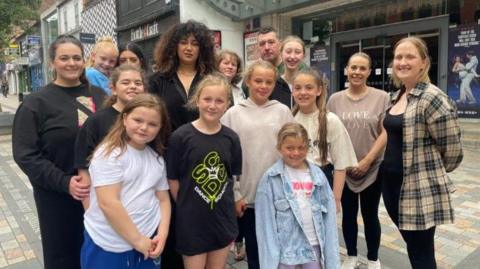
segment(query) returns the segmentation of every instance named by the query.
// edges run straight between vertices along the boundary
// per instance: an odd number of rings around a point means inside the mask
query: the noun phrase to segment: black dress
[[[79,128],[96,109],[100,107],[105,96],[102,90],[92,86],[82,85],[75,87],[63,87],[50,83],[39,91],[27,96],[16,112],[13,128],[12,142],[13,148],[13,156],[16,162],[29,179],[33,187],[33,192],[39,218],[45,268],[49,269],[68,268],[80,268],[80,251],[83,240],[83,208],[81,202],[73,199],[69,192],[69,186],[70,178],[78,173],[74,168],[74,145]]]

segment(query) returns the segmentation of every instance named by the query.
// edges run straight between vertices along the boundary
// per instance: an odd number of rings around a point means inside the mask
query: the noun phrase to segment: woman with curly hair
[[[162,98],[166,103],[171,125],[172,132],[182,125],[198,118],[198,111],[186,109],[186,105],[191,96],[194,96],[197,83],[206,75],[212,72],[215,67],[215,62],[214,45],[210,30],[204,24],[191,20],[174,25],[161,37],[154,51],[155,65],[155,73],[149,78],[149,92],[156,94]],[[162,255],[162,268],[168,268],[183,269],[182,257],[175,252],[175,212],[172,208],[172,213],[170,229],[165,249]],[[176,206],[172,201],[172,207]]]
[[[184,23],[180,23],[173,26],[162,36],[155,49],[154,54],[156,71],[149,79],[149,91],[158,95],[166,102],[170,118],[173,131],[182,125],[198,118],[198,113],[187,109],[185,105],[190,97],[194,95],[196,84],[206,75],[212,72],[215,68],[215,59],[214,44],[212,39],[211,32],[204,24],[191,20]]]

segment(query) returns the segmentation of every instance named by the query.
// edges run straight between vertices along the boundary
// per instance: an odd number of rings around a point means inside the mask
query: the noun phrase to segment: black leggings
[[[433,269],[437,268],[436,266],[434,245],[435,227],[425,230],[411,231],[403,230],[399,230],[407,246],[407,250],[410,262],[413,269],[421,268],[422,269]],[[384,203],[390,217],[398,228],[399,208],[399,203],[400,191],[403,180],[403,172],[396,170],[390,170],[382,166],[380,169],[380,173],[387,175],[389,180],[384,182],[382,190]]]
[[[347,250],[348,256],[357,256],[357,247],[358,227],[357,218],[360,201],[361,212],[364,224],[364,229],[368,253],[367,254],[367,259],[374,261],[378,260],[378,251],[380,244],[381,228],[378,216],[378,211],[381,192],[381,177],[377,177],[376,181],[359,193],[355,193],[349,189],[348,185],[345,185],[341,199],[343,215],[342,222],[342,230]]]

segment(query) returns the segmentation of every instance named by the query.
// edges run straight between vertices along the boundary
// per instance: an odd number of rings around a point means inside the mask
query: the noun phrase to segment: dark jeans
[[[258,248],[257,244],[255,224],[255,212],[253,208],[247,208],[244,213],[244,214],[239,220],[240,229],[244,231],[243,232],[245,237],[245,245],[247,257],[248,267],[250,269],[260,269],[259,262]]]
[[[410,262],[413,269],[436,269],[435,252],[434,245],[435,227],[433,227],[427,230],[410,231],[404,230],[399,230],[407,246],[407,250]],[[399,202],[401,186],[403,182],[403,174],[401,170],[390,169],[382,165],[379,172],[384,175],[388,175],[389,180],[383,183],[382,192],[385,206],[390,217],[398,228],[399,208]]]
[[[344,188],[341,201],[343,214],[342,221],[342,230],[347,250],[348,256],[357,256],[357,249],[358,227],[357,218],[359,206],[359,200],[364,225],[364,229],[368,253],[367,254],[367,259],[374,261],[378,260],[378,251],[380,244],[381,228],[378,216],[378,211],[381,193],[381,178],[379,175],[375,182],[359,193],[354,193],[346,184]]]

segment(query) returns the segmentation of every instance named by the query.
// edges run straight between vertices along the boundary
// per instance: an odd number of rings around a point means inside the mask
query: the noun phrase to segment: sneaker
[[[370,269],[381,269],[381,264],[378,258],[376,261],[374,261],[368,260],[367,264],[367,268]]]
[[[341,269],[356,269],[358,265],[358,256],[348,256],[342,264]]]

